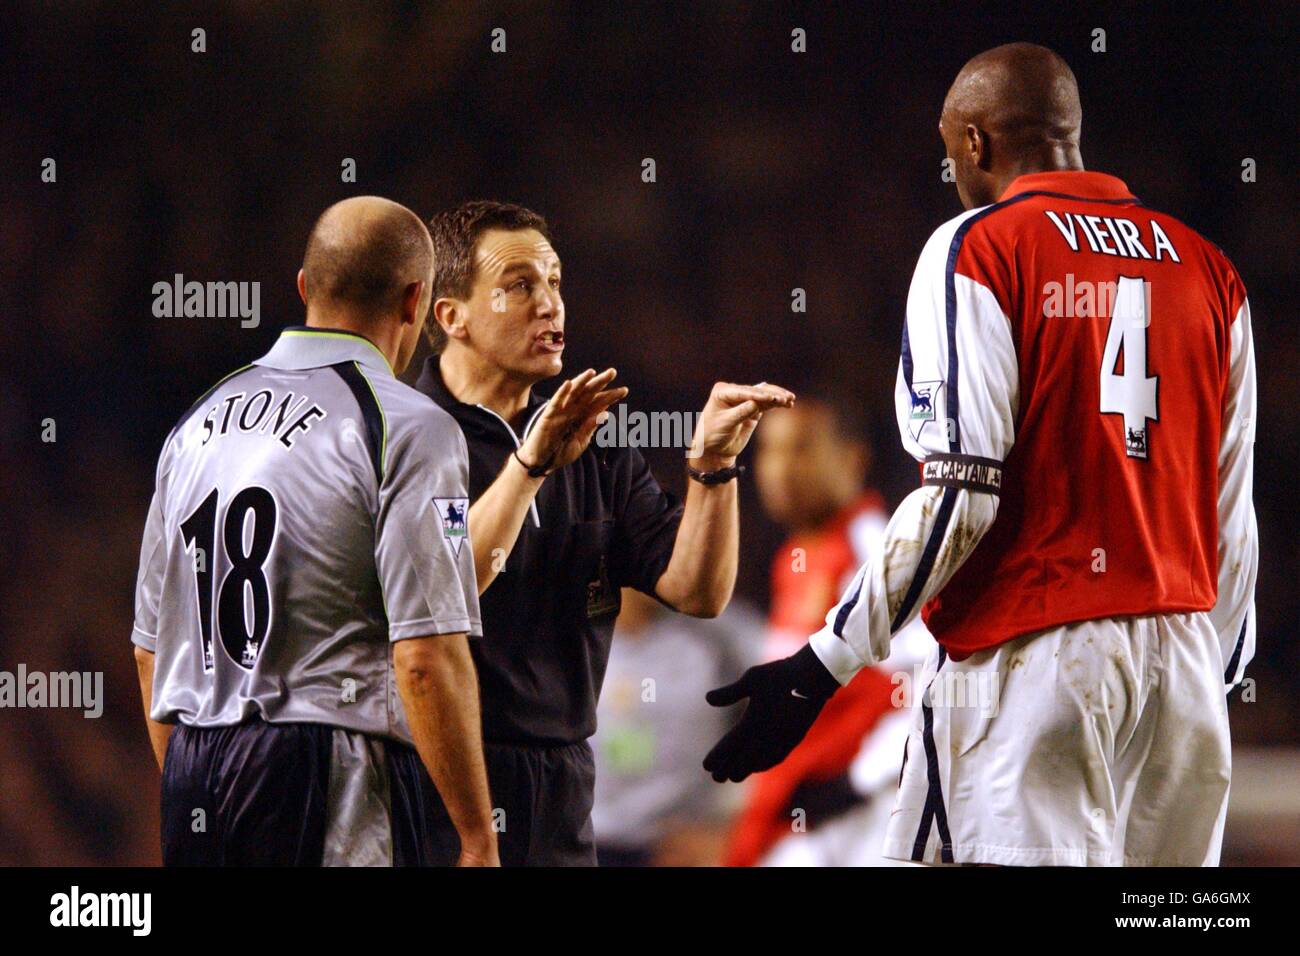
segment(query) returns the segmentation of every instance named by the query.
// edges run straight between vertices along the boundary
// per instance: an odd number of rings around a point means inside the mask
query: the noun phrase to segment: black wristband
[[[519,456],[517,448],[512,454],[521,466],[525,468],[527,475],[531,478],[542,478],[547,477],[550,473],[548,467],[554,459],[554,454],[548,461],[536,466],[530,466]]]
[[[707,486],[719,485],[732,480],[741,474],[746,470],[746,466],[735,466],[704,472],[698,470],[688,465],[688,474],[690,478]]]

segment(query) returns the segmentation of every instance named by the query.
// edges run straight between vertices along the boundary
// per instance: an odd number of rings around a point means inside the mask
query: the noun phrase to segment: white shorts
[[[921,686],[928,689],[915,712],[905,752],[903,772],[883,851],[887,857],[929,863],[1096,866],[1218,865],[1231,773],[1230,740],[1220,643],[1207,614],[1183,614],[1082,622],[1022,637],[954,663],[937,646],[923,669]]]

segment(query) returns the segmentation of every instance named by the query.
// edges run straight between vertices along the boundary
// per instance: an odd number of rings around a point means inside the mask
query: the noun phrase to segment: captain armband
[[[922,485],[958,488],[999,495],[1002,487],[1003,463],[994,459],[970,455],[937,453],[930,455],[924,460],[922,468]]]

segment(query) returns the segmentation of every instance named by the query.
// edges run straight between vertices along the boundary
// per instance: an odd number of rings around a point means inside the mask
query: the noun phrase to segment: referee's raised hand
[[[551,398],[519,450],[521,460],[529,466],[550,473],[576,460],[587,447],[610,406],[627,396],[627,387],[609,388],[616,375],[616,369],[610,368],[598,374],[591,368],[564,382]]]
[[[702,461],[704,469],[728,467],[746,446],[764,411],[777,407],[789,407],[794,404],[795,394],[781,387],[763,382],[751,386],[720,382],[714,385],[709,398],[699,418],[688,458]]]

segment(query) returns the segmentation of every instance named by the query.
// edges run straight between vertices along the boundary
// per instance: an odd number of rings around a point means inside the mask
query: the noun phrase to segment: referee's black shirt
[[[631,586],[650,595],[669,563],[682,513],[681,503],[660,488],[641,454],[631,447],[598,448],[594,441],[577,460],[545,479],[504,568],[480,598],[483,637],[470,642],[479,677],[484,733],[487,742],[546,746],[575,743],[591,736],[596,728],[596,705],[606,669],[621,586]],[[466,439],[470,457],[469,494],[472,503],[492,484],[520,442],[511,427],[490,409],[458,401],[445,387],[436,356],[428,359],[416,386],[456,419]],[[526,421],[531,426],[546,400],[532,391]]]

